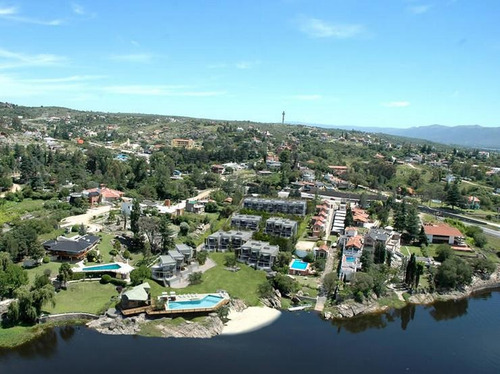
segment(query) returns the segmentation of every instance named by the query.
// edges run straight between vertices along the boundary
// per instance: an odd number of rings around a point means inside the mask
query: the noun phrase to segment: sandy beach
[[[271,324],[281,316],[281,311],[267,307],[250,307],[240,312],[231,311],[228,316],[229,320],[223,328],[222,335],[241,334],[257,330]]]

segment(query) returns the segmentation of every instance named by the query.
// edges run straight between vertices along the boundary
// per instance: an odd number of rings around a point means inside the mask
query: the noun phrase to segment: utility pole
[[[283,111],[282,114],[282,124],[284,124],[285,115],[285,111]]]

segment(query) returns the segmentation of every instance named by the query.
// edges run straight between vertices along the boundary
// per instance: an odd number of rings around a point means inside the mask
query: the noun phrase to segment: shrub
[[[190,285],[194,285],[199,284],[202,282],[202,273],[200,272],[194,272],[190,274],[189,274],[188,278],[189,282]]]
[[[46,264],[50,262],[50,257],[48,256],[44,256],[42,262]]]
[[[71,229],[71,232],[78,232],[80,228],[80,225],[73,225]]]
[[[102,284],[107,284],[111,282],[112,278],[110,275],[106,274],[105,274],[103,275],[102,276],[100,282]]]
[[[125,287],[127,284],[128,283],[124,280],[116,278],[111,278],[109,283],[110,283],[117,286],[121,287]]]
[[[118,253],[115,249],[111,249],[113,250],[110,250],[109,254],[112,256],[116,256]]]
[[[131,259],[132,257],[130,251],[126,250],[123,253],[123,257],[126,259]]]
[[[208,256],[208,253],[205,251],[201,251],[197,253],[196,258],[196,259],[200,265],[204,265]]]
[[[73,272],[72,277],[71,275],[71,280],[78,280],[85,279],[85,273],[81,272]]]
[[[88,262],[93,262],[97,261],[98,257],[98,255],[96,251],[94,250],[92,250],[88,252],[86,256]]]
[[[151,269],[150,269],[144,265],[142,265],[130,272],[130,278],[133,285],[138,285],[142,283],[146,279],[150,277],[151,277]]]

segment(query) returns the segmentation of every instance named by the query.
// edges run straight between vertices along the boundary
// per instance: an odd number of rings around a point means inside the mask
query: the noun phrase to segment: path
[[[330,247],[328,253],[327,260],[325,265],[325,269],[320,278],[321,285],[322,285],[325,275],[332,272],[333,271],[334,261],[334,254],[335,248]],[[317,298],[316,304],[314,310],[320,312],[322,312],[324,308],[325,304],[327,300],[326,296],[323,295],[323,290],[321,289],[320,293]]]
[[[16,184],[14,183],[9,190],[10,191],[5,191],[1,193],[0,194],[0,198],[4,198],[7,193],[10,192],[14,193],[21,190],[21,186],[18,184]]]
[[[201,200],[207,197],[213,192],[216,190],[214,189],[206,189],[208,190],[199,191],[201,192],[197,195],[193,197],[188,199],[189,200]]]
[[[60,225],[62,228],[66,227],[70,227],[76,225],[80,225],[82,224],[88,226],[88,232],[96,232],[102,229],[102,225],[96,224],[91,224],[90,222],[93,218],[104,214],[108,212],[113,208],[109,205],[104,205],[98,207],[89,209],[85,214],[77,215],[68,217],[62,220]]]
[[[207,258],[205,263],[204,264],[199,266],[197,271],[203,273],[218,265],[212,259],[208,258]],[[188,276],[183,275],[181,281],[175,283],[170,286],[172,288],[178,289],[187,287],[189,284]]]

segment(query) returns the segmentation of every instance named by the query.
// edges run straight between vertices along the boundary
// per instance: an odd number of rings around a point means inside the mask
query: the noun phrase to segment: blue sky
[[[409,0],[217,0],[168,0],[158,1],[90,0],[77,2],[48,0],[14,1],[0,0],[0,100],[25,105],[54,105],[94,111],[155,113],[209,118],[280,122],[282,110],[286,110],[286,121],[353,126],[405,127],[435,124],[499,126],[500,90],[500,2],[496,0],[453,0],[431,1]]]

